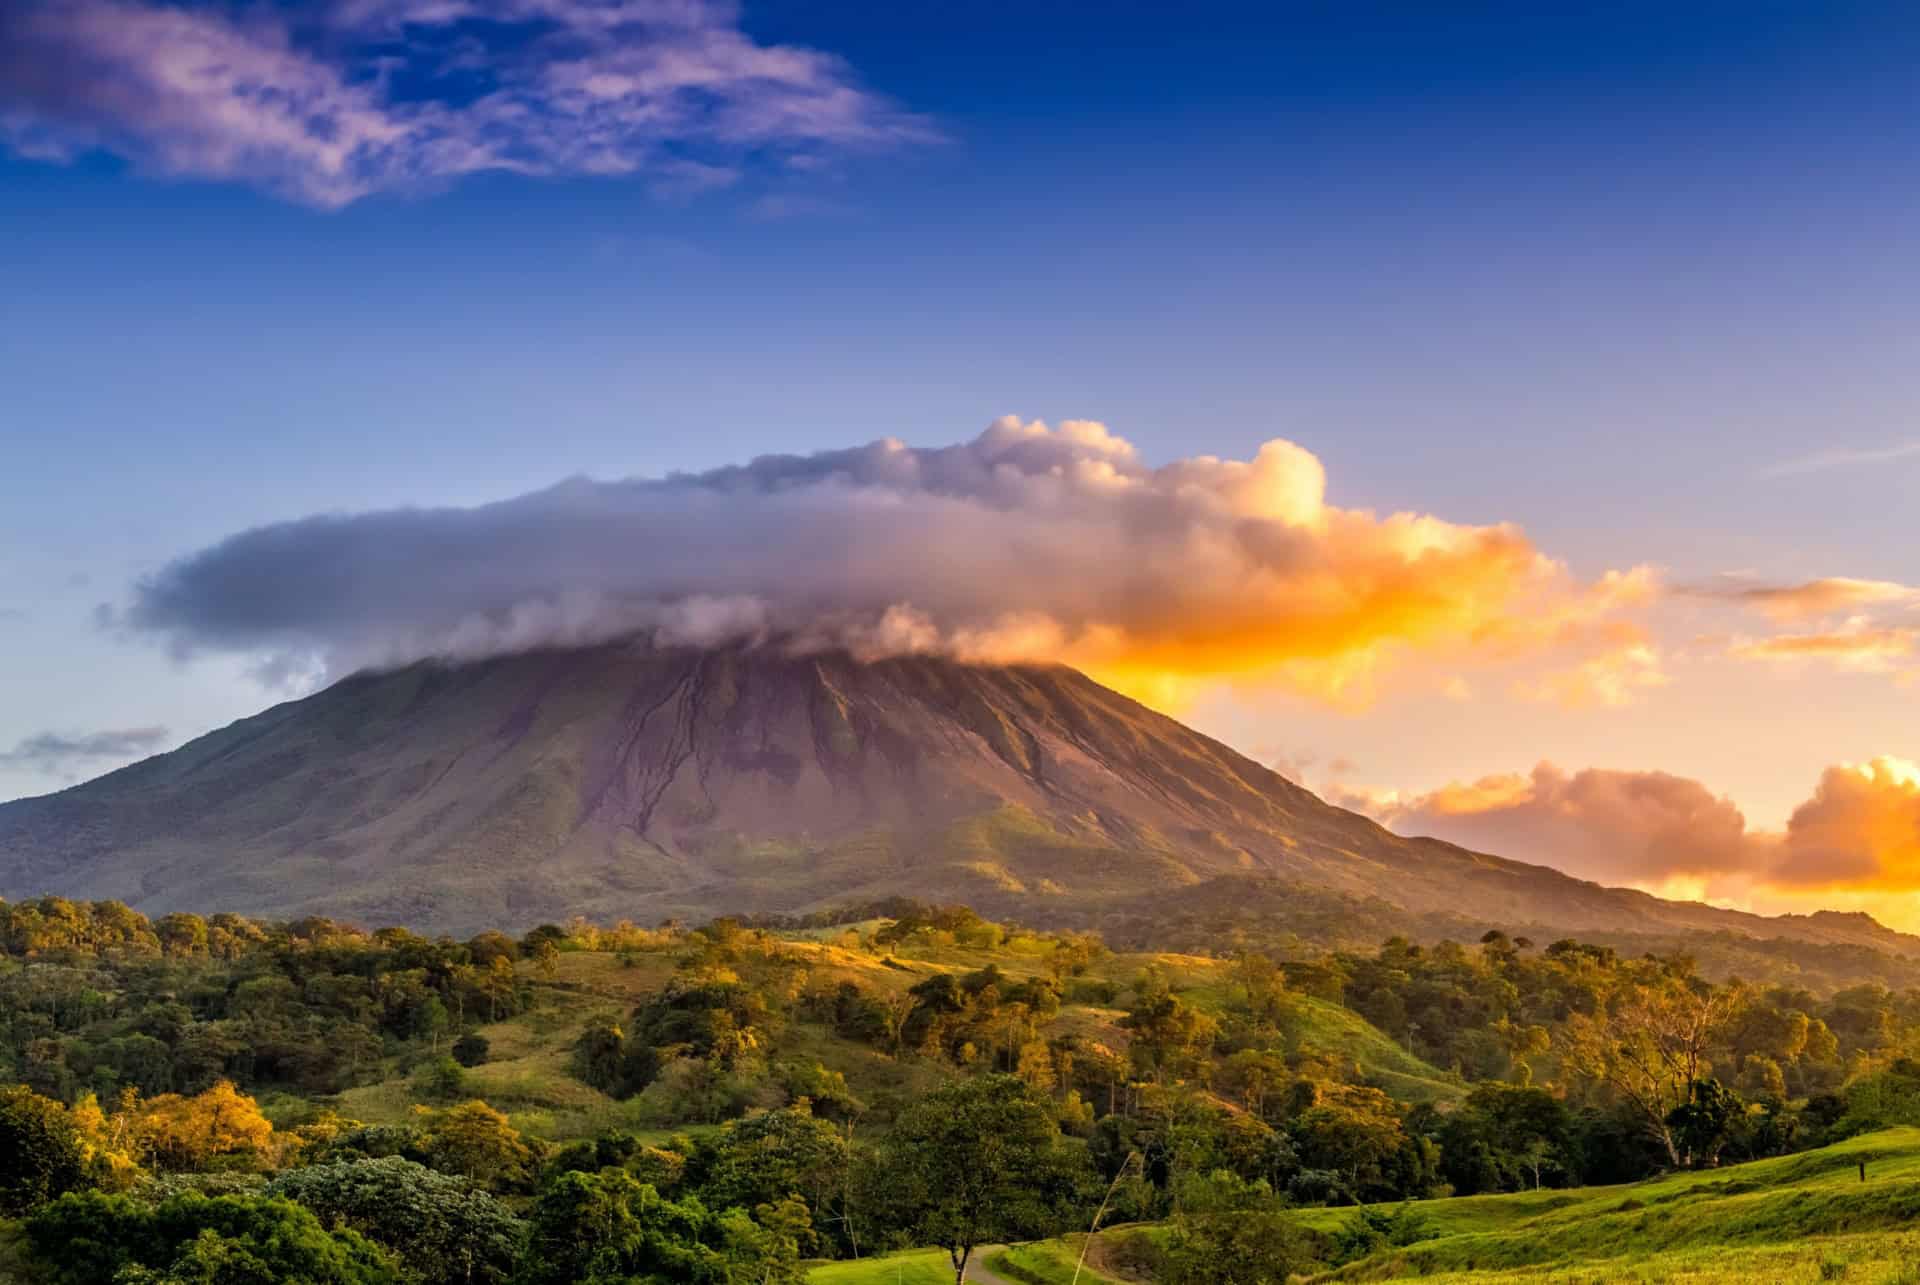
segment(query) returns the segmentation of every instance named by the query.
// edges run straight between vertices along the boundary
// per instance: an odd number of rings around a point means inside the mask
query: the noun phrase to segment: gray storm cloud
[[[1483,637],[1581,610],[1586,593],[1511,526],[1464,526],[1409,512],[1384,516],[1327,505],[1321,463],[1301,447],[1276,439],[1246,462],[1199,456],[1149,468],[1131,445],[1094,422],[1026,423],[1007,418],[960,446],[915,449],[892,440],[805,456],[773,456],[700,474],[608,482],[580,479],[486,506],[320,516],[246,531],[175,563],[138,587],[120,622],[186,653],[214,650],[311,661],[331,674],[437,656],[461,659],[548,645],[585,645],[642,633],[671,644],[753,639],[881,652],[936,650],[983,659],[1068,659],[1187,675],[1235,673],[1302,658],[1329,661],[1393,645]]]

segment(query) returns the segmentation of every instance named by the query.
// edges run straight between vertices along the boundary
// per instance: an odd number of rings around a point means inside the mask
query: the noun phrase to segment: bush
[[[1343,1175],[1333,1170],[1306,1168],[1294,1175],[1288,1183],[1287,1194],[1294,1203],[1302,1205],[1335,1203],[1346,1198],[1346,1185]]]
[[[1385,1248],[1406,1246],[1437,1235],[1426,1216],[1409,1203],[1390,1211],[1372,1207],[1358,1209],[1333,1235],[1333,1261],[1343,1264],[1367,1257]]]
[[[1075,980],[1068,984],[1063,999],[1066,1004],[1106,1007],[1111,1007],[1117,1002],[1118,990],[1114,983],[1106,981],[1090,980]]]
[[[490,1043],[486,1038],[477,1034],[468,1033],[453,1043],[451,1051],[453,1059],[462,1067],[471,1068],[487,1062],[490,1050]]]
[[[324,1159],[335,1160],[399,1156],[417,1159],[424,1154],[424,1136],[419,1128],[409,1125],[370,1124],[357,1126],[341,1133],[323,1149]]]
[[[413,1078],[416,1095],[429,1101],[448,1102],[457,1100],[467,1095],[467,1079],[461,1065],[454,1058],[443,1055],[422,1065]]]
[[[1282,1212],[1239,1211],[1234,1213],[1179,1217],[1174,1223],[1160,1256],[1154,1279],[1162,1285],[1214,1285],[1228,1281],[1236,1285],[1285,1285],[1293,1275],[1311,1271],[1322,1265],[1320,1240]]]

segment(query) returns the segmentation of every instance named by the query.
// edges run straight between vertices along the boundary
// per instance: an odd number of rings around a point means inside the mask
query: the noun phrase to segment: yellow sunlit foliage
[[[509,1186],[523,1179],[533,1158],[530,1150],[504,1114],[480,1100],[473,1100],[439,1111],[419,1109],[423,1117],[425,1146],[436,1168],[455,1173],[488,1186]]]
[[[138,1174],[137,1142],[134,1135],[136,1094],[131,1088],[123,1092],[117,1111],[110,1116],[101,1106],[95,1093],[86,1093],[69,1108],[69,1114],[81,1138],[92,1178],[96,1185],[108,1190],[123,1190],[132,1185]]]
[[[253,1168],[268,1159],[273,1141],[273,1129],[252,1098],[239,1092],[231,1081],[222,1080],[193,1098],[167,1093],[141,1104],[135,1129],[140,1146],[158,1168],[185,1171],[208,1168],[218,1162],[242,1168]]]
[[[363,1126],[361,1121],[342,1116],[330,1108],[324,1108],[310,1122],[296,1126],[289,1132],[275,1136],[278,1145],[293,1148],[296,1153],[327,1146],[343,1135]]]

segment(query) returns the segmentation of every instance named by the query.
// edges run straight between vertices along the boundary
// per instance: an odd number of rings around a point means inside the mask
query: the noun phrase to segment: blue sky
[[[572,476],[651,476],[895,437],[926,447],[970,440],[997,416],[1101,420],[1155,465],[1204,454],[1244,460],[1279,436],[1319,457],[1335,505],[1515,525],[1579,582],[1646,565],[1672,590],[1734,574],[1785,587],[1839,576],[1902,587],[1920,582],[1911,499],[1920,478],[1920,221],[1914,218],[1920,13],[1898,4],[1487,5],[771,4],[687,7],[679,26],[590,36],[591,0],[503,0],[434,26],[412,0],[266,6],[86,0],[19,7],[10,29],[34,60],[0,64],[0,796],[41,792],[118,760],[28,753],[32,738],[166,727],[167,745],[275,700],[233,652],[177,663],[154,640],[98,623],[169,563],[246,528],[314,513],[497,501]],[[1708,661],[1702,639],[1788,626],[1690,617],[1683,601],[1644,626],[1664,676],[1617,704],[1575,709],[1506,698],[1521,678],[1470,676],[1475,706],[1413,685],[1332,703],[1296,684],[1239,679],[1186,699],[1181,710],[1250,751],[1317,760],[1313,783],[1409,793],[1553,762],[1679,772],[1733,795],[1757,824],[1782,825],[1828,764],[1916,754],[1909,602],[1830,614],[1826,634],[1895,630],[1877,660],[1780,668]],[[291,49],[321,101],[416,124],[426,103],[434,144],[329,171],[319,145],[247,151],[165,97],[157,45],[112,42],[154,16],[191,19],[281,76]],[[656,125],[660,98],[623,98],[626,117],[576,116],[520,83],[538,121],[493,153],[499,119],[468,128],[478,96],[557,27],[610,69],[650,39],[711,55],[712,96]],[[132,68],[115,90],[89,80],[108,54]],[[397,57],[401,71],[369,90],[373,55]],[[1793,744],[1753,747],[1789,720]]]

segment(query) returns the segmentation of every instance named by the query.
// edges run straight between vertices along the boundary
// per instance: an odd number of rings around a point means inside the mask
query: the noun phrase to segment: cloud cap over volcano
[[[1261,675],[1336,693],[1407,648],[1525,650],[1579,635],[1644,591],[1640,572],[1581,585],[1510,524],[1462,525],[1415,513],[1380,514],[1328,505],[1323,465],[1305,448],[1276,438],[1246,461],[1197,456],[1150,468],[1127,441],[1089,420],[1048,425],[1005,417],[963,445],[915,449],[895,440],[660,479],[602,482],[579,479],[487,506],[320,516],[246,531],[175,563],[141,585],[122,622],[187,654],[204,649],[245,652],[337,673],[429,657],[470,658],[544,645],[583,645],[644,632],[670,644],[772,639],[877,653],[936,651],[981,660],[1065,660],[1132,683]]]

